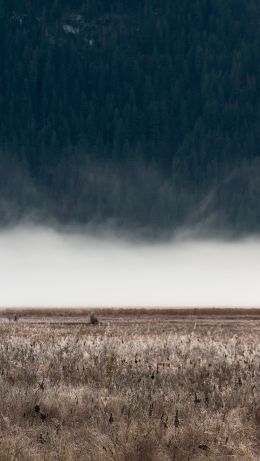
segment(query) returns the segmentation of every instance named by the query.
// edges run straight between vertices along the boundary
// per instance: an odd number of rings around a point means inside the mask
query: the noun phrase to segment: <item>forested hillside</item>
[[[1,223],[6,224],[29,213],[41,220],[51,218],[63,223],[111,223],[117,226],[140,228],[161,231],[199,224],[203,228],[221,232],[225,229],[238,233],[260,231],[260,9],[258,0],[72,0],[2,0],[0,7],[0,158]]]

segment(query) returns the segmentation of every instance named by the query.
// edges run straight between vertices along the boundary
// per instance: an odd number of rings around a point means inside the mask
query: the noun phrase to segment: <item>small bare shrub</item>
[[[99,323],[98,320],[98,319],[95,313],[90,313],[89,318],[90,324],[93,325],[97,325]]]

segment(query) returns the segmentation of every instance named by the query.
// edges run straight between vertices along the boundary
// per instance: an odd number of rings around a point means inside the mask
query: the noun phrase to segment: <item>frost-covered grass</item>
[[[14,460],[29,461],[89,461],[139,461],[233,460],[256,461],[260,459],[259,434],[260,413],[259,398],[259,364],[260,350],[257,325],[253,322],[227,323],[217,326],[211,322],[207,324],[175,323],[154,320],[142,323],[128,322],[121,324],[65,326],[29,325],[11,322],[0,326],[0,461]]]

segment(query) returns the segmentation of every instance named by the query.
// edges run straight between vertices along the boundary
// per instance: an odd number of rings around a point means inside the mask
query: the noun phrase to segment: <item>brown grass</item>
[[[75,325],[58,322],[43,325],[34,323],[28,318],[1,322],[0,327],[0,461],[14,460],[29,461],[89,461],[168,461],[236,460],[251,461],[260,459],[259,428],[260,419],[259,392],[259,320],[250,318],[233,321],[206,317],[200,319],[189,316],[185,319],[157,315],[117,316],[114,311],[110,316],[101,315],[99,324],[91,326],[82,321]]]

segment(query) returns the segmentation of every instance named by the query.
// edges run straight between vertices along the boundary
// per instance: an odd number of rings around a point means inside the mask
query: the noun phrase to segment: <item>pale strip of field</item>
[[[73,308],[49,308],[41,309],[37,308],[9,309],[0,309],[0,324],[9,323],[17,323],[17,325],[40,324],[48,326],[49,324],[60,325],[82,325],[86,326],[90,325],[90,314],[94,312],[100,325],[127,325],[134,324],[139,325],[151,323],[169,325],[178,324],[187,325],[191,324],[196,325],[221,325],[225,326],[229,325],[233,326],[246,325],[250,328],[256,329],[260,332],[260,309],[255,308],[251,309],[237,308],[197,308],[193,309],[185,308],[174,308],[170,309],[154,308],[103,308],[91,309],[87,308],[83,309]]]

